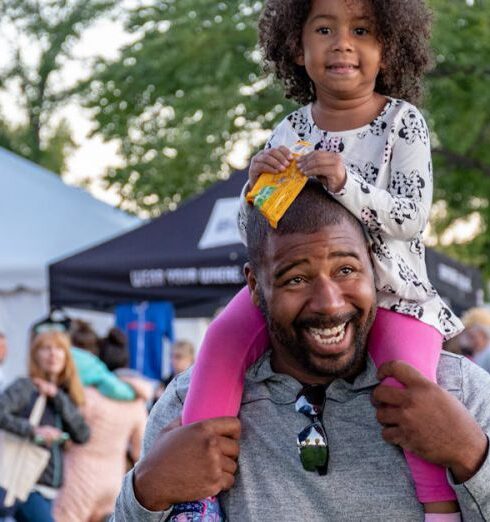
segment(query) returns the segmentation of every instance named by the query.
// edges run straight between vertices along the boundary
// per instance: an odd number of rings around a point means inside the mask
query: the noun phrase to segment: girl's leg
[[[221,416],[237,416],[242,396],[245,372],[266,350],[269,341],[265,319],[258,308],[252,303],[249,291],[246,286],[238,293],[208,328],[194,367],[188,393],[184,403],[182,422],[187,424],[201,420]]]
[[[382,308],[378,308],[376,318],[370,333],[369,342],[369,351],[377,367],[386,362],[393,360],[401,360],[412,365],[431,381],[436,382],[436,372],[442,346],[442,335],[434,328],[412,317],[390,311]],[[454,491],[449,485],[444,468],[428,462],[408,451],[404,452],[415,483],[417,496],[420,502],[427,503],[454,501],[456,497]],[[402,387],[401,383],[389,377],[383,383],[391,386]]]

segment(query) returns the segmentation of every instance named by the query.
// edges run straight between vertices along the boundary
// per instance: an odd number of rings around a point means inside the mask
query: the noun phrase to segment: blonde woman
[[[52,503],[63,481],[63,448],[66,441],[70,440],[76,443],[85,443],[89,437],[89,429],[78,408],[84,401],[83,387],[80,382],[70,351],[70,340],[64,333],[52,331],[39,334],[32,341],[29,357],[29,377],[16,379],[0,396],[0,428],[39,443],[50,449],[51,455],[48,464],[27,500],[14,506],[9,512],[0,512],[0,516],[11,515],[19,522],[53,522],[51,511]],[[35,402],[40,394],[47,396],[46,407],[39,426],[35,428],[30,425],[28,418]]]

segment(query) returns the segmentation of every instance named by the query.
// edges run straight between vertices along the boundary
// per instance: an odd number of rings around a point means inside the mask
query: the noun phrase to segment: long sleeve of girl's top
[[[22,378],[17,380],[4,391],[0,396],[0,429],[7,431],[25,438],[34,438],[34,430],[27,418],[22,418],[17,415],[30,404],[33,390],[32,386],[29,379]]]
[[[76,443],[85,443],[89,438],[90,434],[90,430],[83,417],[79,409],[72,401],[68,395],[61,390],[57,390],[59,391],[53,399],[53,403],[56,410],[60,415],[62,420],[63,428],[69,434],[71,439]]]
[[[387,188],[381,188],[367,182],[356,169],[351,167],[347,161],[346,169],[347,175],[345,186],[340,192],[331,194],[374,233],[382,233],[395,239],[406,240],[413,239],[423,231],[428,221],[432,199],[433,185],[429,133],[422,115],[413,107],[405,113],[400,122],[392,131],[391,137],[392,145],[388,140],[387,149],[380,171],[388,169]],[[381,171],[377,179],[380,180],[382,176]]]

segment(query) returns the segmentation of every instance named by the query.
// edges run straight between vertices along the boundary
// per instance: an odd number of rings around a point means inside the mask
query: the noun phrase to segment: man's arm
[[[463,404],[445,390],[426,379],[415,369],[404,363],[397,361],[387,363],[380,368],[377,376],[381,379],[391,375],[404,385],[404,390],[380,385],[375,391],[373,397],[376,403],[378,420],[384,426],[382,434],[385,440],[409,450],[429,461],[445,467],[449,470],[465,520],[490,520],[490,489],[488,485],[490,477],[490,459],[488,453],[488,435],[490,431],[490,401],[486,390],[490,389],[490,377],[467,361],[460,359],[463,388]]]
[[[181,383],[188,378],[185,374],[184,379],[180,376],[171,383],[162,397],[153,408],[146,427],[142,458],[133,470],[127,474],[117,501],[114,520],[118,522],[140,521],[159,522],[164,519],[170,504],[203,498],[231,486],[236,468],[236,460],[238,453],[239,421],[234,418],[215,419],[182,427],[178,422],[172,422],[181,412],[183,399]]]

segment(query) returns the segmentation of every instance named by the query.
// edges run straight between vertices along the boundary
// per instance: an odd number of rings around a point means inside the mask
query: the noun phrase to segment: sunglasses
[[[310,419],[311,423],[302,430],[297,436],[297,445],[301,462],[305,470],[310,471],[316,471],[321,475],[326,475],[327,471],[329,453],[327,435],[322,423],[322,418],[326,399],[325,394],[325,387],[322,385],[306,385],[299,393],[296,399],[295,406],[296,411],[305,415]]]

